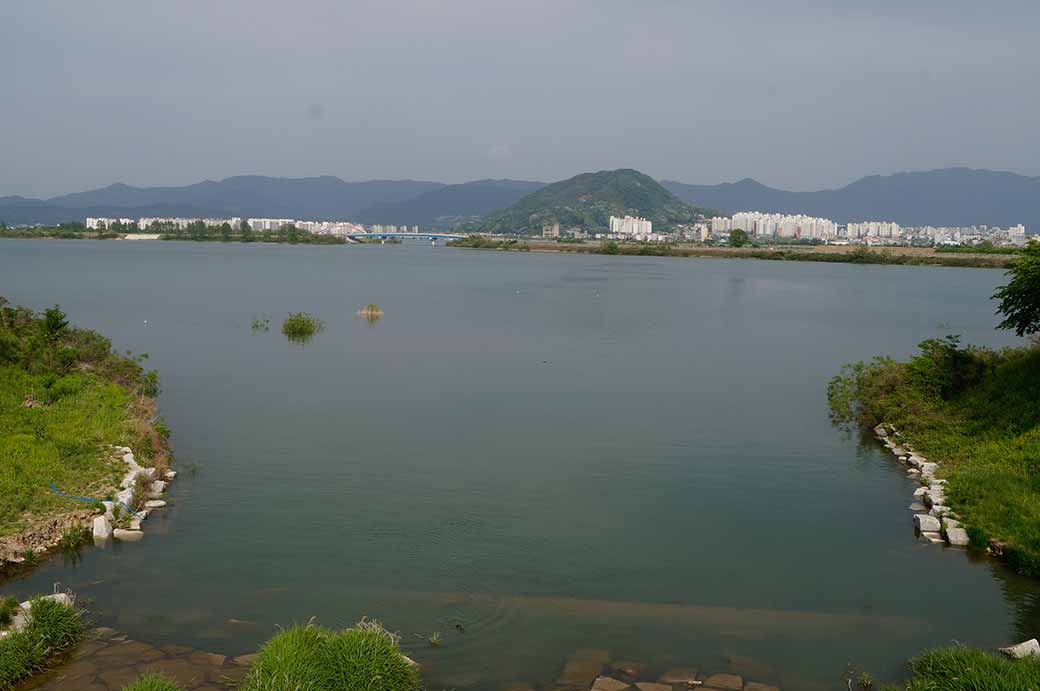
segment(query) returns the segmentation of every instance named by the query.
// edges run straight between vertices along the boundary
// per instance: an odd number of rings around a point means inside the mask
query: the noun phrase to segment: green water
[[[882,678],[900,675],[905,658],[923,647],[952,641],[991,646],[1038,633],[1037,587],[984,560],[915,540],[908,508],[913,487],[899,465],[869,442],[829,426],[825,385],[843,363],[883,353],[903,357],[925,338],[957,332],[970,342],[1007,345],[988,298],[1003,276],[993,270],[481,252],[417,244],[323,248],[204,244],[0,240],[0,294],[37,309],[60,302],[74,323],[99,329],[120,348],[149,353],[163,380],[161,406],[182,471],[171,492],[174,508],[148,522],[144,542],[88,552],[75,564],[59,559],[7,587],[22,595],[60,582],[91,599],[99,620],[152,643],[177,642],[233,654],[250,651],[282,624],[316,617],[326,625],[348,625],[364,615],[382,619],[425,664],[431,688],[493,688],[514,680],[549,686],[574,650],[595,647],[660,668],[677,665],[720,671],[735,658],[754,659],[758,677],[790,689],[835,688],[850,661]],[[306,345],[290,343],[277,330],[284,315],[302,309],[321,317],[326,328]],[[386,315],[372,326],[353,313],[373,301]],[[252,318],[271,318],[270,332],[252,332]],[[420,639],[436,630],[444,641],[436,650]]]

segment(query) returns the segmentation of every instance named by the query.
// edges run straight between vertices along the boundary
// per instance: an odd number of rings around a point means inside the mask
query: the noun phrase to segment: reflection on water
[[[1,241],[0,292],[37,309],[59,303],[74,322],[105,332],[118,348],[150,353],[163,379],[162,409],[177,457],[199,463],[202,473],[181,473],[171,490],[172,507],[148,518],[142,543],[87,550],[79,563],[55,561],[5,587],[20,595],[51,590],[55,581],[91,600],[98,620],[150,645],[185,645],[226,655],[248,654],[282,625],[317,617],[328,626],[348,626],[367,615],[400,632],[438,688],[555,683],[568,663],[586,673],[591,660],[636,661],[658,675],[671,668],[729,669],[740,659],[786,689],[833,688],[850,662],[884,680],[903,674],[907,656],[951,640],[990,647],[1036,634],[1037,585],[1010,576],[998,565],[915,540],[907,506],[913,486],[896,460],[829,425],[825,385],[844,363],[883,353],[903,357],[941,321],[970,342],[1004,346],[989,298],[1002,275],[978,270],[477,252],[420,246],[276,247],[186,244]],[[255,315],[284,316],[304,306],[327,319],[325,331],[305,346],[247,328]],[[393,318],[371,323],[352,314],[374,296]],[[439,630],[443,643],[432,649],[426,639]]]

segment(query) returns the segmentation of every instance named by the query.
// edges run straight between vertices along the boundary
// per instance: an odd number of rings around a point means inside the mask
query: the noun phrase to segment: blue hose
[[[50,489],[56,494],[62,497],[83,502],[96,503],[100,503],[101,500],[90,498],[76,496],[67,494],[58,489],[52,481],[49,484]],[[139,515],[129,506],[123,502],[116,502],[126,509],[131,514],[135,517]]]

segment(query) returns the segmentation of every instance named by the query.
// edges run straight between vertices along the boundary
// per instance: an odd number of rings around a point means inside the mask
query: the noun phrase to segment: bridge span
[[[453,233],[421,232],[417,233],[409,232],[364,232],[347,235],[350,239],[377,238],[381,239],[396,238],[410,238],[434,240],[443,239],[460,239],[466,236],[461,234]]]

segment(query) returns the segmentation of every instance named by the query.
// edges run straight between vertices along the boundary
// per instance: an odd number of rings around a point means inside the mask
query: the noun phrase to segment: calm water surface
[[[922,339],[957,332],[967,341],[1000,345],[1014,342],[997,331],[990,295],[1003,278],[999,271],[744,261],[493,253],[414,245],[317,248],[204,244],[0,240],[0,294],[38,309],[59,302],[76,324],[99,329],[120,348],[148,353],[163,378],[162,406],[182,472],[172,490],[175,507],[148,525],[144,542],[88,552],[76,565],[58,560],[6,587],[25,595],[59,582],[92,599],[99,620],[154,643],[177,642],[233,654],[252,650],[280,625],[311,618],[336,626],[375,616],[404,635],[404,645],[427,665],[431,688],[496,688],[512,680],[551,685],[566,658],[579,648],[606,648],[613,658],[720,670],[732,658],[752,658],[766,678],[790,689],[834,688],[849,662],[887,678],[901,674],[904,659],[923,647],[957,641],[989,646],[1038,633],[1037,587],[989,562],[915,540],[908,510],[912,485],[892,457],[828,424],[826,382],[844,363],[882,353],[905,357]],[[325,321],[325,330],[306,346],[287,342],[277,329],[285,313],[310,310]],[[353,314],[371,301],[387,314],[373,326]],[[272,319],[271,332],[252,332],[253,317]],[[434,651],[422,639],[436,630],[445,640]]]

